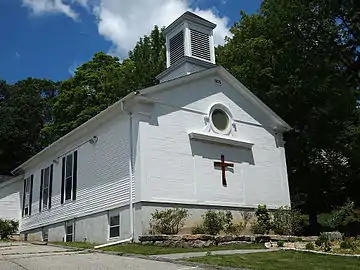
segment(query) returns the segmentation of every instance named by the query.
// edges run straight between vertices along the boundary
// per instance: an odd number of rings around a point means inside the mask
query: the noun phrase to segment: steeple
[[[180,77],[215,66],[215,55],[213,35],[213,30],[217,25],[200,17],[190,12],[186,12],[168,26],[164,31],[164,33],[166,40],[166,53],[167,69],[156,77],[162,82]]]

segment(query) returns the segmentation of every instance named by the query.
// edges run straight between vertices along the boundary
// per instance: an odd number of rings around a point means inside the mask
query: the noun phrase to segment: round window
[[[219,131],[223,131],[227,129],[229,124],[229,118],[227,114],[223,110],[219,109],[215,109],[212,113],[211,118],[213,124],[215,128],[219,130]]]

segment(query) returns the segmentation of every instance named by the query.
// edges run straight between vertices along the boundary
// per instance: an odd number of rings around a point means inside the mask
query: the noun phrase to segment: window
[[[44,227],[43,229],[42,227],[42,238],[44,242],[48,242],[48,233],[49,229],[48,227]]]
[[[216,104],[211,108],[210,113],[210,117],[211,127],[214,132],[224,134],[229,134],[231,131],[231,122],[232,116],[228,109],[223,105],[221,104]]]
[[[109,213],[109,236],[110,238],[119,237],[120,235],[120,214],[117,210],[117,212]]]
[[[229,119],[226,113],[223,111],[219,109],[215,109],[212,114],[211,118],[214,125],[218,130],[222,131],[226,129],[227,128],[229,123]]]
[[[23,203],[23,207],[22,216],[27,216],[31,215],[32,196],[33,182],[33,175],[31,175],[31,176],[25,179],[24,180],[24,184]]]
[[[52,185],[53,175],[53,165],[41,170],[41,179],[40,190],[40,194],[39,213],[43,208],[43,210],[51,208]]]
[[[64,199],[66,201],[75,200],[76,198],[77,180],[77,151],[74,151],[76,152],[66,155],[62,160],[62,186],[61,203],[64,203]]]
[[[74,231],[75,223],[72,221],[68,221],[68,223],[67,221],[65,225],[66,235],[65,242],[73,242],[74,238]]]

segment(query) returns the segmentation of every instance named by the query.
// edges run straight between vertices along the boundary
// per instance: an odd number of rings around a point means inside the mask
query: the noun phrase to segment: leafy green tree
[[[155,76],[165,69],[165,42],[161,32],[156,26],[149,36],[145,36],[138,42],[133,50],[129,52],[129,58],[122,62],[116,57],[111,56],[101,52],[94,55],[93,59],[79,67],[76,71],[74,77],[68,79],[62,82],[59,87],[59,94],[53,106],[53,113],[54,121],[45,126],[42,132],[49,143],[59,138],[88,120],[132,91],[154,85],[157,83]]]
[[[50,121],[51,115],[51,99],[50,94],[55,87],[53,82],[47,80],[43,80],[28,78],[28,79],[20,81],[13,85],[9,85],[5,81],[1,81],[0,86],[0,174],[9,174],[11,170],[40,150],[40,132],[45,122]]]

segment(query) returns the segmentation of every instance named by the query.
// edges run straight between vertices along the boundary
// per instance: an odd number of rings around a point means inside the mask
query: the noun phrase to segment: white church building
[[[128,95],[52,144],[13,170],[14,178],[0,184],[0,217],[19,219],[21,233],[27,240],[72,241],[85,241],[97,243],[106,243],[124,240],[137,240],[139,235],[148,233],[151,214],[155,209],[182,207],[188,209],[191,214],[184,228],[194,227],[201,219],[201,215],[208,209],[228,209],[234,211],[253,210],[260,204],[266,204],[270,209],[290,205],[290,201],[283,135],[291,127],[225,69],[215,64],[213,30],[216,25],[190,12],[186,12],[165,29],[167,54],[167,69],[158,76],[159,84]]]

